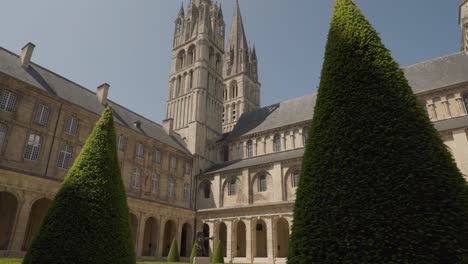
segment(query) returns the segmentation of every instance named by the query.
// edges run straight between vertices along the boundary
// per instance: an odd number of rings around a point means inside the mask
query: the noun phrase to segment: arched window
[[[183,50],[182,50],[178,53],[176,65],[176,70],[179,70],[183,68],[184,66],[185,55],[185,51]]]
[[[214,62],[214,58],[215,56],[213,47],[210,47],[209,54],[209,62],[212,66]]]
[[[189,89],[192,89],[193,87],[193,78],[194,74],[193,76],[193,71],[190,71],[189,74],[189,79],[190,77],[189,82]]]
[[[138,189],[140,188],[141,172],[140,168],[136,167],[135,167],[133,172],[132,185],[133,188]]]
[[[0,123],[0,151],[3,150],[4,145],[5,145],[7,133],[8,131],[8,129],[6,125],[2,123]]]
[[[228,196],[236,195],[236,179],[234,178],[235,179],[231,179],[228,184]]]
[[[171,197],[175,197],[175,181],[174,177],[169,177],[168,196]]]
[[[304,146],[308,137],[308,129],[309,128],[305,127],[303,129],[303,142]]]
[[[33,161],[38,160],[40,150],[42,142],[42,137],[36,134],[32,133],[29,136],[25,150],[24,155],[24,159]]]
[[[216,59],[215,68],[218,72],[220,70],[221,62],[221,58],[220,54],[216,54]]]
[[[258,192],[263,192],[267,191],[267,184],[266,175],[261,175],[260,177],[259,175],[258,182]]]
[[[175,96],[178,96],[180,93],[181,89],[182,77],[179,75],[177,79],[176,86],[176,91]]]
[[[253,156],[253,144],[252,140],[249,140],[247,143],[246,147],[247,157],[249,158]]]
[[[281,136],[278,134],[277,133],[274,137],[273,142],[273,150],[274,152],[278,152],[281,151]]]
[[[211,190],[210,185],[208,182],[205,182],[203,186],[203,190],[204,196],[205,199],[209,199],[211,194]]]
[[[299,179],[300,171],[296,169],[296,170],[293,171],[291,177],[291,181],[292,187],[297,187],[299,182]]]
[[[463,95],[463,100],[465,108],[465,113],[468,113],[468,92]]]

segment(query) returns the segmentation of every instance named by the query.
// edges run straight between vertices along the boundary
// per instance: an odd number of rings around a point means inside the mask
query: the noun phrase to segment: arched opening
[[[288,251],[289,231],[289,223],[284,218],[280,218],[277,222],[276,227],[276,236],[275,240],[276,242],[275,253],[275,257],[282,258],[286,258],[287,256]]]
[[[137,244],[138,226],[138,219],[136,215],[132,214],[130,214],[131,229],[134,243],[135,248],[136,250]]]
[[[208,239],[204,239],[203,241],[205,252],[202,253],[203,257],[207,257],[209,256],[211,251],[210,244]],[[203,237],[205,238],[209,238],[210,236],[210,229],[208,225],[206,224],[204,224],[203,227]]]
[[[186,223],[182,226],[181,239],[181,241],[180,256],[185,257],[189,257],[191,252],[191,250],[192,244],[191,246],[192,238],[192,229],[190,224]]]
[[[193,65],[191,64],[195,63],[196,58],[195,57],[196,54],[195,45],[193,45],[189,47],[188,52],[188,60],[187,65]]]
[[[236,227],[236,245],[234,253],[235,258],[236,257],[246,257],[246,227],[244,222],[242,221],[238,221]]]
[[[177,70],[179,70],[184,67],[185,51],[183,50],[181,50],[178,54],[177,58],[176,69]]]
[[[9,245],[9,240],[11,236],[13,227],[15,222],[16,215],[18,207],[18,202],[15,196],[8,192],[0,192],[0,250],[7,250]]]
[[[215,248],[217,247],[218,243],[221,245],[222,254],[225,258],[227,255],[227,227],[225,223],[221,222],[218,226],[218,230]]]
[[[46,215],[52,201],[46,198],[41,198],[34,203],[31,209],[31,210],[26,231],[25,236],[25,237],[22,249],[25,250],[29,249],[29,247],[31,243],[43,220]]]
[[[213,65],[214,64],[214,60],[215,56],[214,49],[213,47],[210,47],[209,52],[209,61],[210,65]]]
[[[165,225],[164,231],[163,248],[163,257],[167,257],[169,252],[172,241],[176,238],[176,226],[173,220],[168,220]]]
[[[255,257],[259,257],[263,258],[267,257],[267,234],[266,225],[264,221],[262,220],[258,220],[254,225],[253,227],[254,231],[253,230],[254,236],[254,246],[255,244],[253,255]]]
[[[219,71],[221,70],[221,56],[218,52],[216,55],[216,59],[215,68],[218,72]]]
[[[246,152],[248,153],[246,153],[248,158],[253,157],[253,141],[251,140],[249,140],[246,145]]]
[[[157,220],[152,217],[151,217],[146,220],[145,224],[143,241],[142,250],[142,256],[156,256],[157,240]]]

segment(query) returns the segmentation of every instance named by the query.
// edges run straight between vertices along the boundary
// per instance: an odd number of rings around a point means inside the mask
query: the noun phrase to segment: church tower
[[[460,6],[460,10],[459,14],[460,14],[459,22],[462,29],[462,33],[461,50],[468,54],[468,0],[462,0],[462,2]]]
[[[223,14],[220,6],[210,0],[190,0],[186,14],[182,4],[176,20],[173,39],[172,62],[168,93],[165,125],[178,134],[185,140],[186,146],[199,161],[194,168],[202,170],[211,165],[215,159],[207,146],[214,145],[215,140],[220,137],[222,130],[221,122],[222,118],[223,96],[223,64],[225,29]]]
[[[244,28],[239,5],[238,0],[236,0],[236,4],[225,55],[224,74],[223,72],[225,88],[223,93],[224,103],[222,125],[223,123],[223,133],[232,131],[239,118],[243,113],[257,110],[260,106],[260,84],[258,81],[258,67],[255,47],[249,47]]]

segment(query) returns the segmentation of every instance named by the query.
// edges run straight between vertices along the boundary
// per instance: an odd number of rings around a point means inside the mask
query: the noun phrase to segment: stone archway
[[[192,228],[190,224],[186,223],[182,226],[181,237],[181,239],[180,256],[185,257],[189,257],[191,252],[192,240]]]
[[[143,237],[142,252],[142,256],[156,256],[157,240],[157,222],[155,218],[151,217],[150,217],[146,220],[145,225]]]
[[[267,248],[267,228],[266,223],[262,220],[261,219],[257,221],[253,227],[253,242],[254,248],[253,253],[253,257],[261,258],[265,258],[268,257]]]
[[[286,258],[288,253],[289,230],[289,223],[283,218],[279,218],[276,224],[275,241],[275,248],[274,246],[275,253],[275,257],[280,258]]]
[[[227,255],[227,227],[225,223],[223,222],[222,222],[218,224],[216,240],[215,239],[216,244],[214,245],[215,249],[218,245],[218,243],[220,243],[222,252],[222,254],[225,258]]]
[[[163,249],[163,257],[167,257],[169,253],[170,247],[173,240],[176,239],[176,225],[174,221],[170,220],[168,220],[165,224],[164,230]]]
[[[12,234],[12,230],[14,225],[17,211],[18,207],[18,202],[15,196],[8,192],[0,192],[0,250],[7,250],[9,245],[9,240]]]
[[[27,250],[29,247],[35,234],[38,230],[43,220],[47,213],[52,201],[46,198],[41,198],[32,205],[30,213],[27,227],[23,244],[22,250]]]
[[[204,243],[204,249],[206,249],[206,252],[203,253],[203,256],[206,257],[210,256],[211,254],[210,242],[207,238],[203,243]],[[210,229],[208,224],[203,224],[203,237],[206,238],[210,237]]]
[[[242,221],[238,221],[236,225],[236,241],[234,253],[234,257],[246,258],[246,226],[244,222]]]

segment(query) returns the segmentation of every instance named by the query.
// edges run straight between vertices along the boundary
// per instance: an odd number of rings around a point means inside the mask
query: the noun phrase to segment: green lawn
[[[21,264],[22,259],[10,259],[0,258],[0,264]],[[166,262],[137,262],[137,264],[169,264]],[[187,264],[189,263],[183,262],[183,263],[181,262],[177,264]]]

